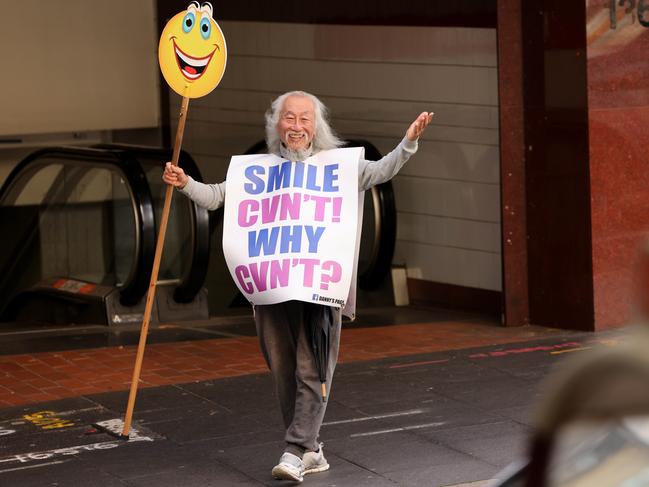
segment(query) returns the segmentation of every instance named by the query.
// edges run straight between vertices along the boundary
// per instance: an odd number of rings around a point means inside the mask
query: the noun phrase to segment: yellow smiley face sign
[[[224,36],[219,26],[212,18],[212,5],[206,2],[201,5],[197,2],[191,2],[187,9],[171,18],[163,30],[159,44],[158,57],[161,70],[166,81],[175,92],[182,96],[193,98],[201,97],[211,92],[219,83],[224,73],[227,59],[227,50]]]

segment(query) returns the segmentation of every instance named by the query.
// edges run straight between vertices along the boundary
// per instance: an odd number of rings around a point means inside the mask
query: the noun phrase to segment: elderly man
[[[349,300],[352,309],[341,309],[299,301],[289,301],[271,305],[255,306],[255,322],[262,352],[275,381],[286,431],[286,447],[278,464],[272,470],[273,477],[286,480],[303,481],[303,475],[327,470],[329,466],[318,438],[326,407],[320,396],[320,382],[308,340],[309,319],[331,319],[334,325],[330,340],[327,387],[329,391],[338,353],[342,313],[353,315],[355,283],[352,283]],[[343,143],[333,132],[327,120],[326,107],[314,96],[300,90],[283,94],[274,101],[266,114],[266,139],[269,152],[291,161],[301,161],[320,151],[340,147]],[[358,179],[359,192],[391,179],[417,149],[419,137],[432,119],[433,113],[422,112],[408,128],[404,138],[394,150],[377,162],[363,160],[359,162]],[[199,205],[213,210],[223,206],[225,199],[225,182],[212,185],[199,183],[187,176],[181,168],[167,163],[163,177],[165,182],[174,186]]]

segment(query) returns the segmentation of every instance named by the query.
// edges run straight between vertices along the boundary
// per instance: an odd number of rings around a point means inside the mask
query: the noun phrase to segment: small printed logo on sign
[[[337,305],[341,307],[344,307],[345,303],[345,301],[340,299],[333,298],[319,295],[317,294],[313,294],[313,298],[312,296],[313,301],[320,303],[327,303],[325,304],[330,305],[332,304]]]

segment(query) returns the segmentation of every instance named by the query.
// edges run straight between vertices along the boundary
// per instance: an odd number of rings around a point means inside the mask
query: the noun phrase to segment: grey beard
[[[313,144],[310,144],[306,149],[300,150],[294,150],[290,149],[282,142],[280,142],[280,155],[284,158],[289,160],[293,162],[298,161],[303,161],[312,155],[313,149]]]

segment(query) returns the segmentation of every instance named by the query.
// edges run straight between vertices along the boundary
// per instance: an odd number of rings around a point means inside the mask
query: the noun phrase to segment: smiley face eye
[[[187,13],[183,19],[182,26],[183,30],[185,33],[189,33],[193,27],[195,22],[195,17],[194,13],[190,11],[190,12]]]
[[[206,40],[210,37],[211,31],[211,25],[210,21],[207,17],[203,17],[200,22],[200,28],[202,37]]]

